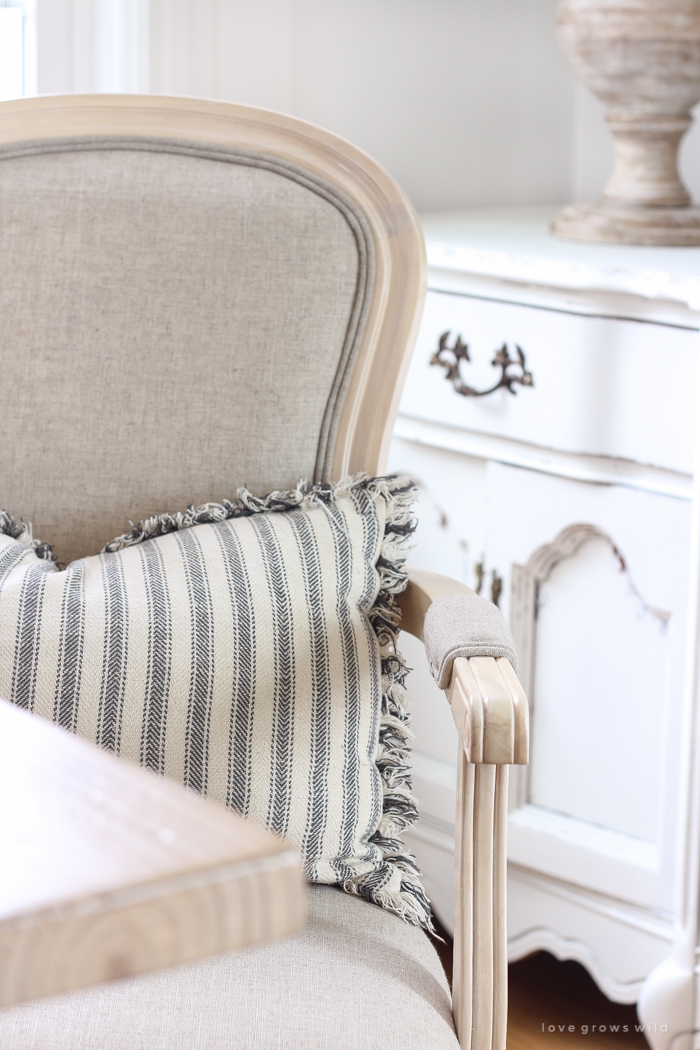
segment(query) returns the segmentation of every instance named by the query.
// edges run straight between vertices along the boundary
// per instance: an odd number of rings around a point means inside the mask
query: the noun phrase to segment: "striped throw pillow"
[[[300,485],[297,490],[260,499],[241,489],[234,500],[147,519],[94,555],[59,568],[49,547],[33,539],[30,527],[0,511],[0,696],[217,800],[287,837],[300,848],[310,881],[337,884],[426,927],[430,910],[413,860],[401,844],[401,830],[417,816],[410,789],[407,713],[403,684],[406,668],[395,647],[398,617],[393,596],[404,588],[404,545],[412,530],[412,483],[401,477],[373,479],[361,474],[335,485]]]

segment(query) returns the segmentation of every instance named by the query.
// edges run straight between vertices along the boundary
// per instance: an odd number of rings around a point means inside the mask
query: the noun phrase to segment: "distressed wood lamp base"
[[[562,210],[551,225],[552,233],[559,237],[578,240],[649,246],[700,246],[700,206],[662,207],[627,207],[604,202],[594,203],[578,203],[569,205]]]
[[[558,9],[558,38],[576,73],[608,107],[606,119],[615,143],[615,166],[600,203],[571,205],[563,210],[551,227],[554,235],[581,240],[652,246],[700,246],[700,208],[692,206],[690,195],[680,179],[677,162],[679,143],[692,122],[690,111],[700,99],[700,0],[562,0]]]

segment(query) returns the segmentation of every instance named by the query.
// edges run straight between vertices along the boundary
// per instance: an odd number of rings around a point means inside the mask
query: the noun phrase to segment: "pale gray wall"
[[[553,37],[554,0],[150,0],[148,72],[139,83],[132,52],[144,47],[143,37],[115,30],[114,10],[121,6],[124,22],[136,23],[146,4],[139,0],[38,0],[39,91],[146,89],[156,92],[202,95],[281,109],[325,126],[350,139],[380,160],[401,182],[419,209],[562,200],[569,196],[572,178],[572,84]],[[109,74],[120,46],[125,54],[124,85]]]
[[[37,0],[38,72],[39,91],[148,91],[206,96],[277,108],[320,124],[348,138],[380,160],[404,186],[419,210],[556,202],[597,197],[610,170],[612,151],[599,103],[575,83],[555,40],[554,25],[557,0]],[[692,191],[700,199],[700,128],[695,128],[683,150],[683,171]]]
[[[151,0],[151,89],[209,95],[279,108],[334,130],[372,154],[397,177],[420,210],[487,204],[536,202],[566,198],[571,186],[572,82],[553,36],[554,0],[257,0]]]

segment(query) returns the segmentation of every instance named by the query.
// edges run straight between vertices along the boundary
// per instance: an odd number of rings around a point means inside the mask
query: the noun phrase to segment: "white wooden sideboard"
[[[421,485],[421,518],[412,564],[459,578],[498,602],[514,633],[533,714],[531,767],[513,774],[509,838],[509,951],[513,960],[540,948],[584,964],[610,999],[636,1003],[654,1048],[700,1046],[700,995],[696,995],[700,861],[700,795],[698,602],[700,591],[700,457],[695,431],[700,343],[700,249],[635,248],[561,241],[548,234],[555,208],[449,213],[424,217],[430,284],[421,329],[403,395],[389,465],[412,473]],[[452,917],[456,737],[450,711],[430,679],[418,647],[405,635],[416,733],[414,781],[422,818],[410,837],[440,919],[450,929]],[[484,396],[468,396],[464,390],[488,391],[505,375],[513,381]]]

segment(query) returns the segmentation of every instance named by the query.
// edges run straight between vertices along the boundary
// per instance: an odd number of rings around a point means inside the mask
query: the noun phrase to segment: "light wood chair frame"
[[[376,269],[367,322],[342,410],[334,447],[331,480],[362,470],[375,475],[384,472],[400,394],[415,342],[426,285],[426,266],[421,230],[411,203],[392,177],[367,155],[341,138],[304,121],[267,110],[207,100],[161,96],[113,95],[66,95],[17,100],[0,104],[0,146],[38,141],[111,136],[185,141],[268,154],[305,168],[340,189],[362,209],[373,238]],[[505,1050],[507,1009],[506,898],[506,842],[508,766],[527,762],[528,736],[527,700],[507,660],[456,659],[448,696],[459,735],[457,812],[456,816],[455,947],[453,1010],[461,1047],[477,1050]],[[423,640],[423,618],[432,601],[450,594],[473,594],[459,583],[431,573],[413,571],[401,602],[404,618],[401,626]]]
[[[528,763],[529,719],[527,698],[508,660],[488,657],[456,658],[447,696],[458,733],[457,792],[455,823],[455,917],[453,977],[453,1013],[460,1044],[466,1050],[505,1050],[507,1025],[507,932],[506,923],[508,779],[510,765]],[[432,602],[451,595],[475,595],[468,587],[439,574],[413,569],[409,571],[409,586],[399,600],[403,611],[402,628],[423,641],[423,621]]]

